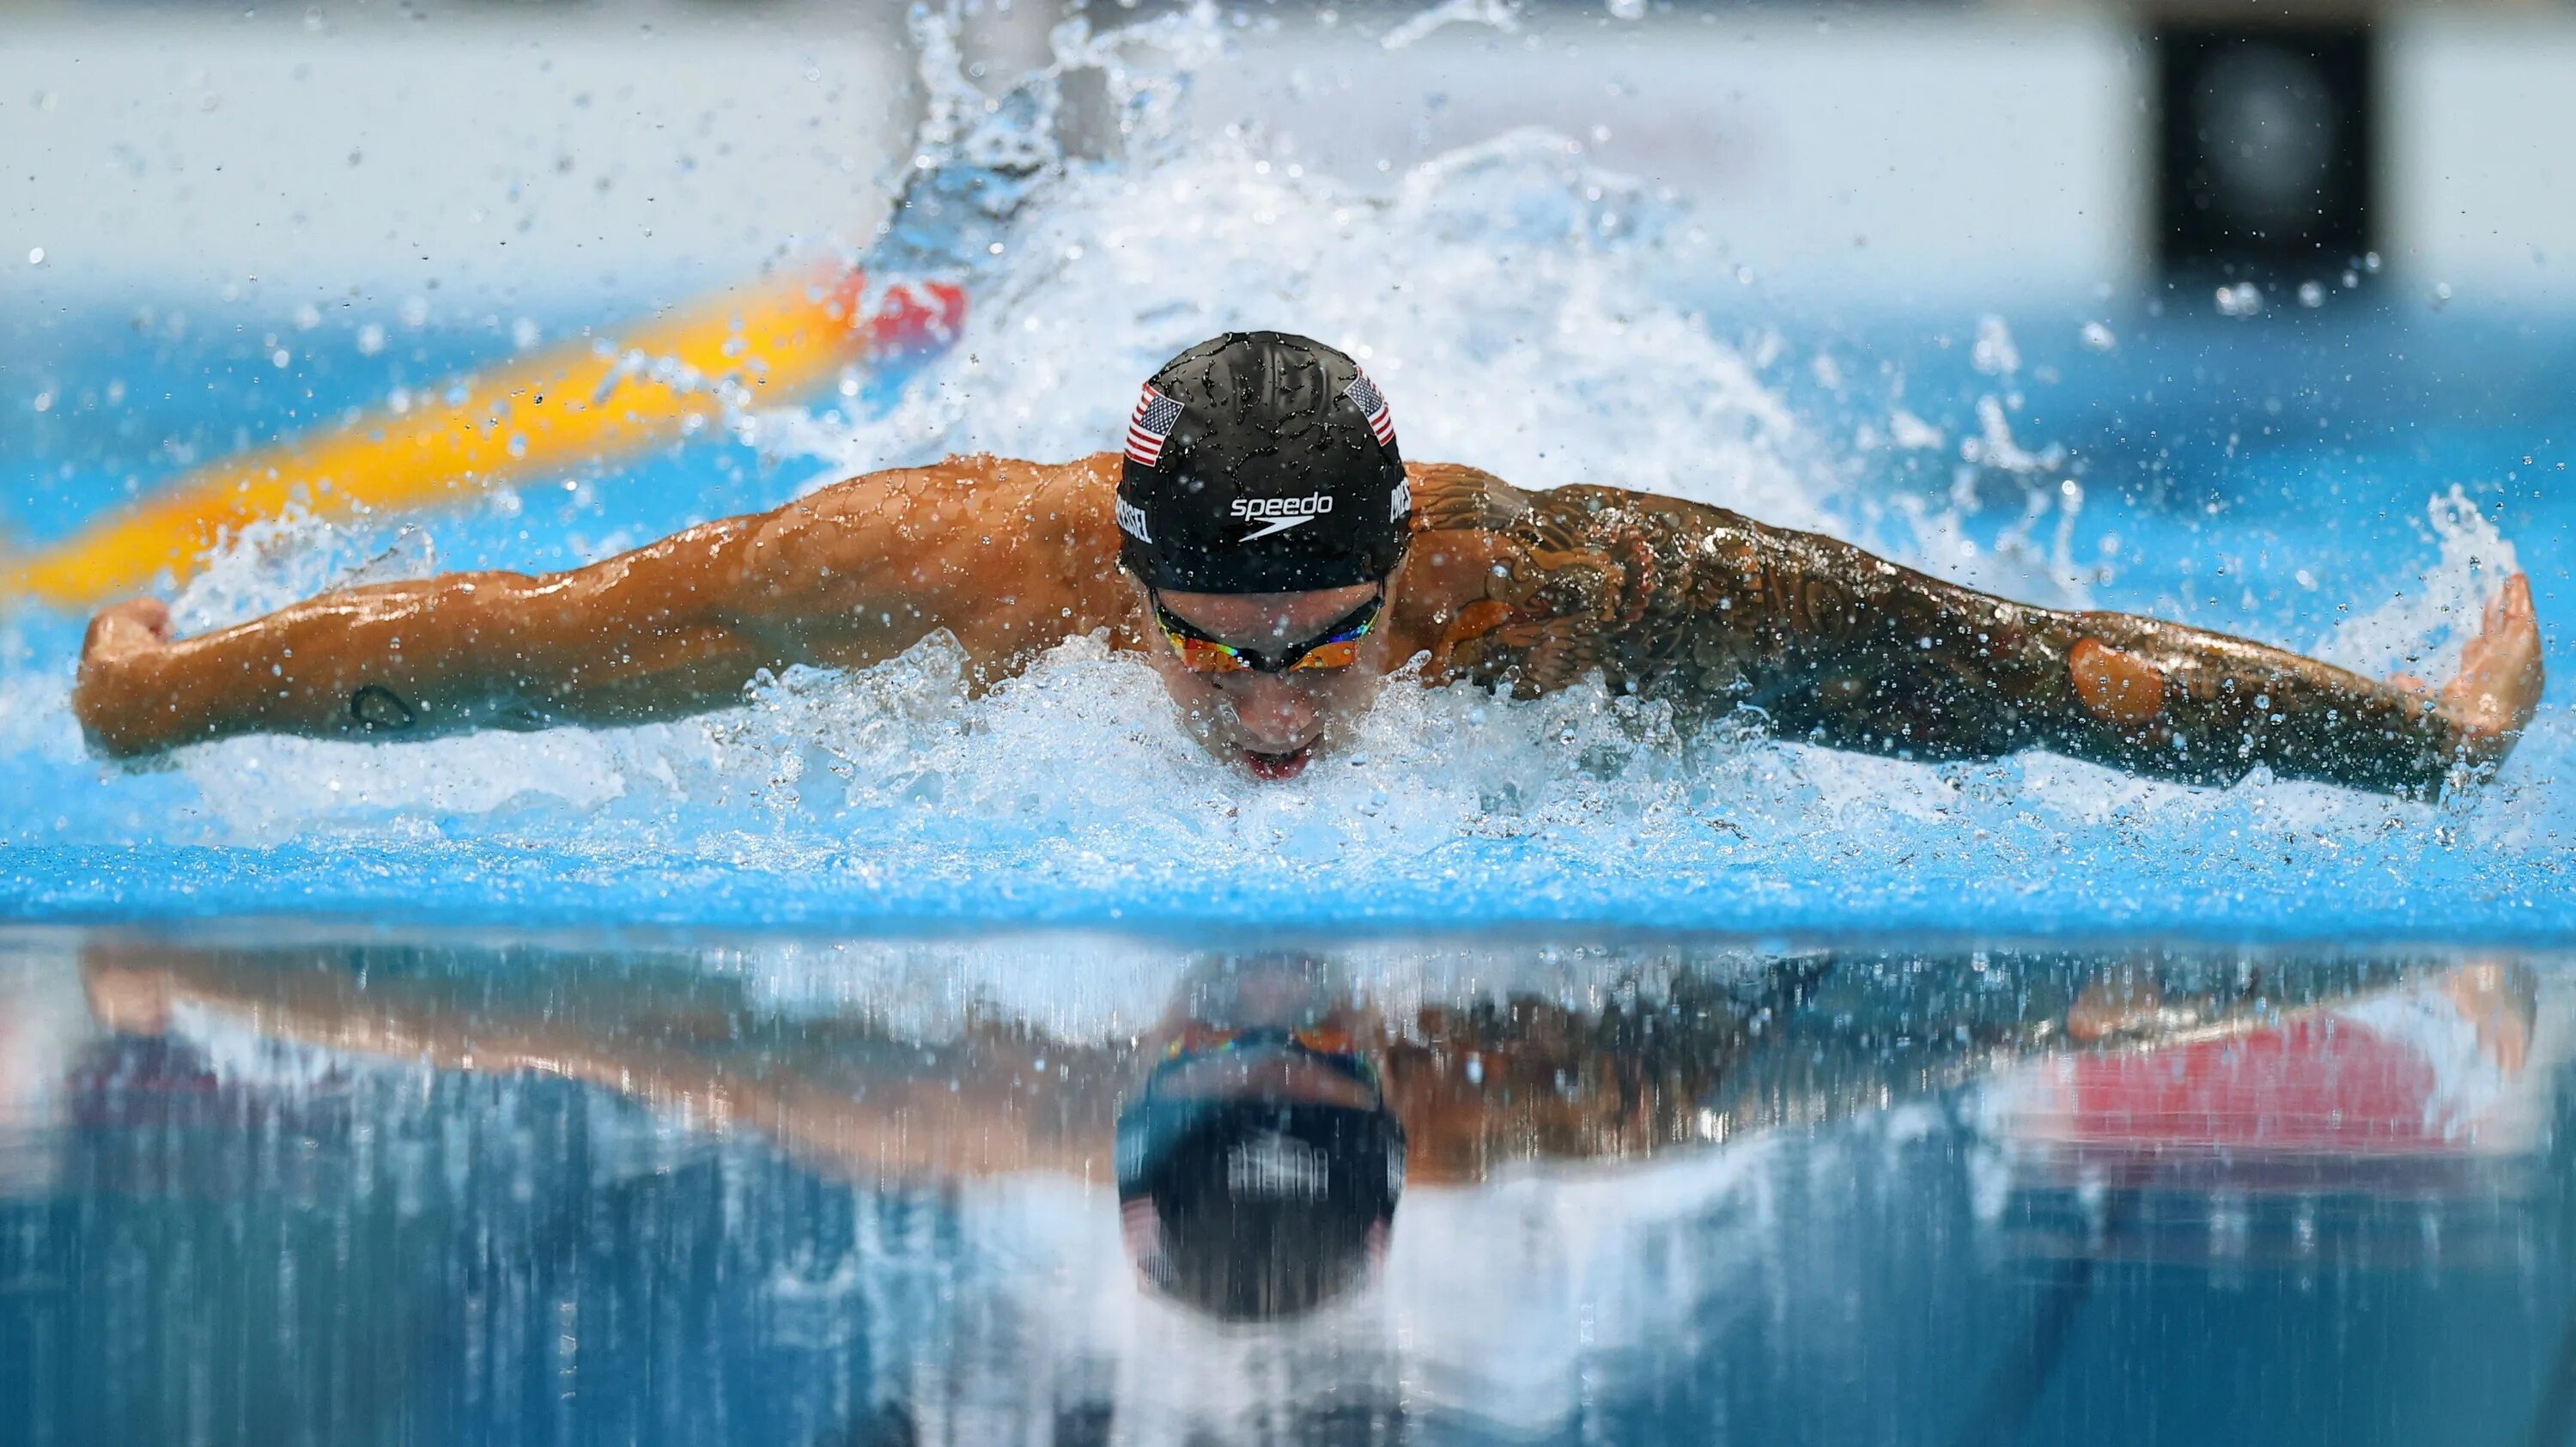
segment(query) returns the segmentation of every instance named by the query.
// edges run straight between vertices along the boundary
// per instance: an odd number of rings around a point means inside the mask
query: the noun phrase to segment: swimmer
[[[794,665],[864,669],[942,630],[962,645],[978,687],[1014,673],[1066,638],[1096,634],[1154,667],[1196,739],[1261,779],[1290,780],[1344,736],[1389,674],[1419,659],[1421,679],[1538,694],[1598,675],[1609,689],[1665,700],[1692,717],[1748,709],[1780,737],[1922,760],[1989,758],[2034,748],[2185,783],[2226,786],[2252,770],[2419,798],[2511,751],[2543,691],[2541,645],[2526,577],[2509,578],[2447,685],[2375,680],[2247,640],[2137,616],[2031,607],[1941,582],[1824,536],[1769,527],[1713,506],[1599,485],[1526,492],[1469,465],[1403,462],[1386,397],[1347,355],[1305,337],[1257,331],[1224,335],[1180,353],[1146,383],[1119,452],[1050,465],[978,455],[855,477],[764,514],[713,521],[592,566],[556,574],[466,573],[329,593],[239,626],[178,640],[161,601],[131,600],[98,614],[84,645],[73,705],[93,749],[121,759],[252,732],[399,741],[476,729],[635,724],[737,704],[754,676]]]

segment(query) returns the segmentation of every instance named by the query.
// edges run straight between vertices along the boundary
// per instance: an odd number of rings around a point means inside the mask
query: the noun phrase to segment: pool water
[[[1141,1287],[1122,1244],[1105,1131],[1046,1168],[900,1164],[886,1122],[972,1122],[1000,1157],[1028,1119],[1072,1119],[1208,951],[1100,935],[738,942],[197,927],[181,933],[15,929],[0,944],[0,1220],[0,1441],[81,1442],[1741,1442],[2458,1443],[2557,1441],[2567,1426],[2576,1179],[2564,1147],[2571,973],[2564,957],[2425,950],[1764,947],[1720,940],[1410,938],[1268,950],[1323,959],[1385,1025],[1415,1163],[1380,1265],[1321,1310],[1279,1323],[1222,1326]],[[728,1129],[710,1109],[811,1087],[825,1104],[790,1131]]]
[[[0,1444],[926,1442],[2555,1443],[2576,1432],[2576,1174],[2565,1149],[2575,825],[2572,317],[2435,305],[2357,257],[2349,282],[2242,317],[2186,291],[1942,300],[1865,311],[1768,290],[1727,255],[1724,222],[1539,132],[1499,135],[1360,189],[1304,170],[1287,136],[1180,123],[1219,23],[1200,9],[1056,42],[1125,132],[1113,161],[1054,152],[1051,74],[988,115],[927,20],[925,187],[1031,166],[1007,217],[896,221],[872,260],[961,278],[972,309],[946,352],[781,404],[706,396],[703,427],[665,452],[524,482],[444,513],[259,524],[165,590],[186,630],[225,625],[332,586],[470,567],[561,569],[864,471],[978,449],[1051,460],[1101,450],[1162,358],[1224,327],[1287,326],[1353,350],[1389,392],[1409,457],[1475,462],[1525,486],[1618,482],[1840,534],[1948,578],[2050,604],[2144,611],[2300,648],[2359,669],[2440,674],[2507,571],[2531,574],[2553,682],[2521,749],[2490,780],[2426,805],[2265,778],[2198,791],[2040,755],[1947,766],[1831,753],[1579,688],[1536,702],[1391,687],[1350,752],[1265,784],[1202,757],[1143,665],[1071,638],[1023,677],[972,698],[943,639],[854,676],[795,670],[703,720],[390,746],[237,738],[128,770],[89,757],[66,705],[83,618],[19,606],[0,632]],[[1290,962],[1346,995],[1406,1127],[1411,1181],[1366,1273],[1312,1313],[1228,1326],[1143,1283],[1115,1188],[1113,1117],[1192,980]],[[234,451],[404,408],[543,339],[614,339],[631,318],[395,292],[306,312],[251,294],[0,315],[0,539],[33,551]]]

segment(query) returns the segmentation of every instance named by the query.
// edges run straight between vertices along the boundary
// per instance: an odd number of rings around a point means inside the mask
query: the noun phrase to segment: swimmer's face
[[[1138,585],[1139,606],[1147,620],[1147,655],[1172,695],[1193,735],[1219,757],[1242,764],[1259,777],[1284,780],[1300,774],[1318,746],[1326,746],[1369,706],[1384,671],[1388,629],[1382,621],[1362,640],[1356,661],[1347,667],[1197,673],[1187,668],[1153,621],[1152,603]],[[1378,584],[1360,584],[1347,587],[1284,593],[1224,594],[1165,591],[1158,594],[1165,609],[1218,641],[1269,654],[1316,637],[1377,595]]]

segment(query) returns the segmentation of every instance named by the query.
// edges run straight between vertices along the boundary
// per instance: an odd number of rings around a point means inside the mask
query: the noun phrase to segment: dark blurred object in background
[[[2373,35],[2366,21],[2356,19],[2320,22],[2174,23],[2158,28],[2152,40],[2158,76],[2157,261],[2168,281],[2215,279],[2289,285],[2338,277],[2376,246],[2375,188],[2379,146]]]

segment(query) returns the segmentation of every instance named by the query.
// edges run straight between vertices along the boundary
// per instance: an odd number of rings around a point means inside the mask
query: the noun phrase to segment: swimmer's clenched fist
[[[1421,658],[1423,677],[1539,693],[1590,677],[1700,713],[1752,708],[1783,737],[1922,759],[1981,758],[2034,747],[2189,783],[2226,784],[2254,768],[2420,798],[2462,766],[2500,761],[2534,714],[2543,678],[2528,581],[2511,578],[2447,686],[2370,679],[2280,650],[2151,618],[2028,607],[1948,584],[1819,535],[1770,528],[1715,507],[1602,486],[1526,493],[1469,466],[1403,463],[1384,396],[1346,355],[1301,337],[1257,332],[1222,336],[1174,358],[1144,388],[1120,453],[1049,466],[979,456],[857,477],[765,514],[712,522],[578,571],[464,574],[330,593],[240,626],[174,642],[166,606],[144,599],[99,614],[84,650],[74,707],[95,749],[122,757],[253,731],[408,740],[475,728],[634,723],[728,705],[762,669],[868,666],[944,629],[968,654],[978,686],[1017,670],[1066,637],[1099,634],[1154,666],[1196,738],[1264,778],[1290,778],[1366,708],[1386,673]]]

